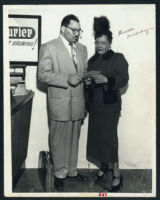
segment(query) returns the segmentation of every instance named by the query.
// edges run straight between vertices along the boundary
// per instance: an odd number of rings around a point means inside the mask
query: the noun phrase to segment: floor
[[[121,173],[123,177],[123,187],[117,192],[122,193],[151,193],[152,191],[152,171],[149,169],[145,170],[121,170]],[[45,185],[45,172],[39,169],[25,169],[21,174],[21,175],[16,184],[13,190],[13,192],[32,192],[30,193],[39,192],[43,192],[48,191],[55,192],[59,192],[54,188],[53,183],[51,185],[47,185],[50,181],[49,182],[48,178]],[[109,186],[111,183],[111,173],[110,173],[105,177],[105,181],[101,183],[95,185],[93,181],[94,177],[95,172],[96,174],[96,169],[79,169],[80,173],[89,177],[89,181],[85,183],[77,182],[71,182],[70,180],[66,179],[64,183],[65,187],[63,192],[107,192],[107,191],[103,189],[104,184]]]

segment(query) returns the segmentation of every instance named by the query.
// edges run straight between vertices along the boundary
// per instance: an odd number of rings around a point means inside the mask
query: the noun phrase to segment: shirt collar
[[[67,40],[61,35],[60,36],[65,46],[68,46],[69,44]]]
[[[69,43],[61,34],[60,36],[62,40],[65,45],[65,46],[70,47]],[[73,47],[76,47],[76,45],[77,44],[73,43]]]

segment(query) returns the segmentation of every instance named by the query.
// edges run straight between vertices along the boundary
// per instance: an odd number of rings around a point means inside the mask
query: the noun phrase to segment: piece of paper
[[[96,75],[100,74],[102,72],[100,71],[90,71],[81,79],[84,80],[88,78],[92,78]]]

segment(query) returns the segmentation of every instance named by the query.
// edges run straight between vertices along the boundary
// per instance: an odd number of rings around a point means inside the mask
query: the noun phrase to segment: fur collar
[[[103,56],[101,57],[104,58],[106,60],[112,57],[114,53],[114,51],[113,50],[109,50],[104,54],[98,54],[96,51],[95,55],[94,55],[89,59],[89,63],[95,61],[99,56]]]

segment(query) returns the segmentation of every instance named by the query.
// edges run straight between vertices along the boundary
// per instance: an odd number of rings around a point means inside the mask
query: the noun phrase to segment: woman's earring
[[[109,46],[109,50],[111,50],[111,46]]]

